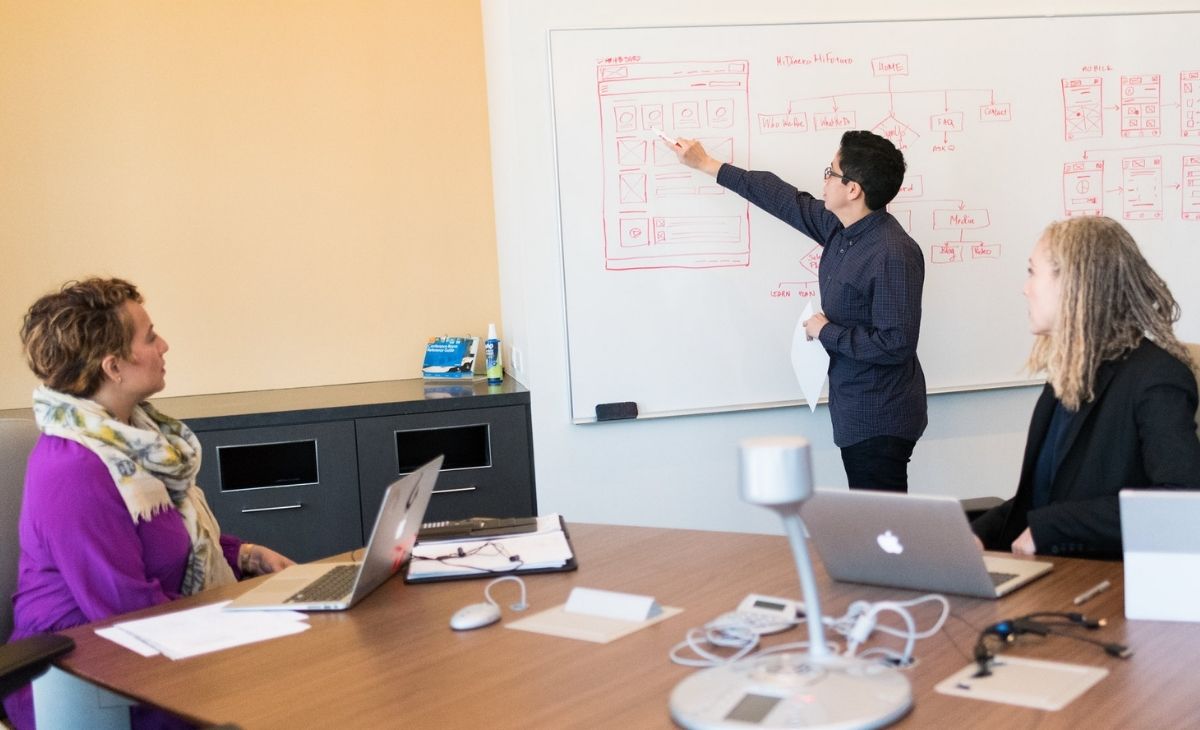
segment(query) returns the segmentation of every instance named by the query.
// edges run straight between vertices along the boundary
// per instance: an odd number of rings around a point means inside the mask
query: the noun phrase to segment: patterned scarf
[[[36,422],[43,433],[76,442],[94,452],[107,467],[134,523],[149,519],[166,509],[173,508],[180,513],[192,544],[181,591],[186,596],[208,588],[234,582],[234,573],[225,559],[219,541],[219,528],[201,489],[194,483],[201,461],[201,447],[196,437],[184,423],[160,413],[147,402],[134,407],[131,426],[117,420],[101,405],[93,401],[68,395],[40,385],[33,393],[33,408]]]

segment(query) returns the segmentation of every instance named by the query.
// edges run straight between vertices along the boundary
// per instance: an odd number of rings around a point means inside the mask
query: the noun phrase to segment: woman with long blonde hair
[[[986,548],[1017,552],[1117,558],[1122,554],[1118,492],[1123,488],[1176,486],[1200,488],[1200,446],[1195,419],[1198,401],[1194,362],[1172,331],[1181,311],[1165,283],[1148,264],[1127,230],[1111,218],[1089,217],[1050,223],[1032,251],[1025,287],[1031,330],[1037,337],[1028,363],[1031,371],[1045,374],[1047,382],[1033,412],[1016,496],[978,518],[972,526]]]

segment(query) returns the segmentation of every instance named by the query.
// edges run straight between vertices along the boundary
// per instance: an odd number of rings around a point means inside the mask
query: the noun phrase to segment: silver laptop
[[[989,598],[1001,597],[1053,569],[1051,563],[982,552],[978,547],[959,501],[951,497],[915,495],[863,490],[817,489],[800,511],[828,574],[835,580]]]
[[[393,483],[386,490],[362,561],[345,563],[312,563],[292,566],[270,577],[260,585],[232,601],[225,610],[252,609],[256,610],[273,609],[312,611],[345,610],[359,601],[396,573],[409,559],[443,460],[441,455]]]
[[[1129,619],[1180,621],[1200,621],[1200,530],[1200,492],[1192,490],[1159,490],[1123,489],[1119,494],[1124,563],[1125,616]]]

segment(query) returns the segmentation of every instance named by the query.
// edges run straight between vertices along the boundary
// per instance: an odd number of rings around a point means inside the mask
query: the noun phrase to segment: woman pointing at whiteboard
[[[745,170],[712,158],[697,140],[679,138],[673,147],[681,163],[714,176],[719,184],[793,227],[822,246],[819,281],[823,311],[803,323],[809,339],[818,339],[829,354],[829,403],[835,443],[840,449],[850,487],[907,491],[907,468],[914,446],[927,425],[926,385],[917,354],[925,264],[919,247],[885,207],[899,191],[906,168],[902,153],[889,141],[865,130],[844,133],[840,147],[824,173],[823,201],[767,172]]]

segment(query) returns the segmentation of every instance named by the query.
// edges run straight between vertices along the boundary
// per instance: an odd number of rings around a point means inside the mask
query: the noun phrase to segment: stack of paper
[[[301,632],[310,628],[306,614],[292,611],[248,611],[228,612],[222,611],[227,601],[145,619],[121,622],[107,628],[96,629],[97,634],[145,656],[152,656],[160,653],[175,660],[241,645]]]
[[[539,517],[537,531],[513,535],[420,542],[414,549],[408,573],[409,580],[456,576],[467,576],[491,573],[517,573],[527,571],[563,568],[573,557],[572,549],[562,528],[562,522],[558,513]]]

